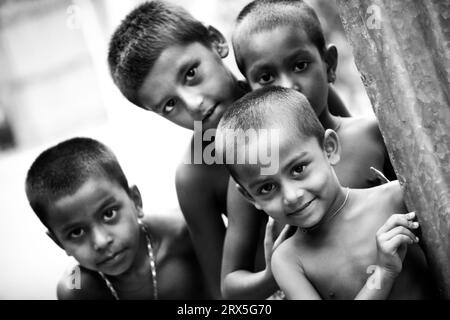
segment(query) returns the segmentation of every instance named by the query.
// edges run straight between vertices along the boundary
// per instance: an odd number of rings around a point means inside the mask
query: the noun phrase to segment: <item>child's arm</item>
[[[364,286],[354,299],[386,299],[389,295],[395,280],[402,270],[402,266],[403,260],[406,254],[408,244],[418,243],[418,239],[410,229],[418,229],[419,223],[413,221],[415,214],[412,212],[405,214],[395,214],[389,217],[387,221],[378,231],[376,236],[377,252],[377,262],[373,274],[369,277]]]
[[[182,168],[186,169],[186,166],[182,166],[177,170],[176,179],[176,186],[179,203],[190,233],[196,254],[198,258],[205,278],[208,286],[209,292],[213,299],[221,299],[220,286],[220,271],[222,255],[222,250],[225,233],[225,227],[221,215],[221,211],[217,203],[213,188],[206,184],[205,180],[179,169]]]
[[[407,245],[417,242],[416,236],[409,230],[418,228],[418,224],[413,223],[414,213],[392,215],[387,221],[379,230],[376,237],[378,253],[375,271],[367,280],[364,286],[354,299],[366,299],[370,300],[381,299],[386,299],[389,295],[395,280],[401,271],[402,267],[402,262],[406,253]],[[288,299],[320,299],[320,296],[305,276],[294,245],[292,245],[292,241],[288,240],[279,247],[274,253],[272,257],[272,271],[276,280]]]
[[[329,109],[332,114],[338,116],[346,117],[350,117],[351,115],[341,99],[334,88],[330,85],[329,84],[328,103]]]
[[[255,209],[251,204],[246,201],[236,189],[234,181],[230,180],[228,191],[227,212],[228,210],[228,226],[225,239],[222,268],[222,292],[225,298],[242,299],[265,299],[275,292],[278,288],[272,276],[269,263],[264,270],[258,272],[254,272],[255,259],[260,237],[260,229],[265,214]],[[266,229],[266,233],[271,235],[266,238],[265,251],[266,261],[270,261],[270,256],[272,252],[273,242],[272,234],[273,222]],[[280,234],[280,240],[284,235]]]

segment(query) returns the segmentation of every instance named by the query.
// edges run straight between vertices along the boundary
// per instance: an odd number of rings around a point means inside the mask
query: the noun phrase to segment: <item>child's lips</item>
[[[302,205],[302,206],[295,210],[291,212],[286,214],[288,216],[294,215],[299,213],[306,209],[306,208],[310,206],[310,204],[318,197],[312,197],[314,198]]]
[[[217,108],[218,106],[218,104],[213,105],[209,110],[208,110],[204,116],[203,115],[202,122],[203,122],[207,121]]]
[[[104,258],[97,263],[98,266],[100,266],[108,264],[113,263],[119,259],[123,254],[125,251],[125,249],[121,250],[120,250],[115,253],[111,255],[109,255]]]

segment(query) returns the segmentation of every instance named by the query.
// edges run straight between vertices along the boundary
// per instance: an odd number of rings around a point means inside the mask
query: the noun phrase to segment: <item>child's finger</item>
[[[411,238],[403,234],[399,234],[386,243],[386,250],[389,252],[396,252],[398,249],[402,244],[409,245],[413,244],[414,242]]]
[[[288,225],[285,225],[284,227],[277,238],[274,244],[274,247],[276,247],[281,243],[288,238],[293,234],[292,231],[292,226]]]
[[[379,236],[379,240],[382,241],[389,241],[398,235],[403,235],[407,236],[414,242],[418,242],[418,238],[414,235],[412,231],[407,228],[403,226],[398,226],[394,228],[383,234]]]
[[[394,228],[397,226],[402,226],[413,229],[417,229],[419,226],[418,222],[411,221],[413,220],[415,216],[415,212],[409,212],[411,213],[403,214],[395,214],[391,215],[382,227],[381,226],[377,233],[385,233]]]
[[[268,217],[268,220],[266,226],[264,242],[266,246],[268,246],[272,247],[274,240],[273,234],[274,226],[274,219],[270,217]]]

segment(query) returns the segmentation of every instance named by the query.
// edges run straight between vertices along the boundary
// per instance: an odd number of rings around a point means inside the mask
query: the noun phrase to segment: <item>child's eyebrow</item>
[[[260,185],[270,180],[268,177],[263,177],[265,178],[259,178],[258,180],[258,178],[254,181],[249,184],[249,188],[252,189],[259,185]]]
[[[181,82],[184,78],[184,76],[190,66],[196,62],[195,58],[189,57],[188,57],[183,60],[179,61],[175,67],[176,71],[175,78],[177,82]],[[152,105],[148,105],[147,108],[149,108],[153,111],[157,113],[159,109],[161,109],[163,102],[168,98],[166,97],[162,97],[156,104]]]
[[[63,226],[60,230],[61,234],[65,234],[71,230],[81,225],[82,225],[82,221],[72,221],[64,225]]]
[[[189,57],[184,60],[181,60],[177,67],[177,79],[182,80],[184,79],[184,76],[188,70],[196,61],[193,57]]]
[[[298,56],[302,57],[304,56],[308,58],[311,57],[311,52],[307,51],[309,50],[301,49],[294,49],[287,55],[286,56],[284,60],[288,62],[292,60],[293,59],[300,57]]]
[[[101,204],[97,206],[93,212],[94,215],[101,213],[106,208],[113,204],[117,200],[112,196],[110,196],[105,199],[102,199],[100,203]],[[63,234],[77,226],[82,224],[84,222],[80,220],[76,220],[74,221],[70,221],[61,228],[61,233],[63,233]]]
[[[284,165],[285,170],[289,170],[295,163],[307,156],[307,152],[301,152],[297,154],[296,154],[289,160],[285,166]]]
[[[289,62],[293,59],[297,58],[300,56],[304,56],[308,58],[312,55],[310,51],[301,48],[299,49],[295,49],[288,53],[284,58],[284,63]],[[254,76],[254,73],[264,69],[268,69],[268,68],[272,67],[272,63],[264,60],[260,61],[259,61],[252,65],[249,71],[250,76]]]
[[[101,203],[97,208],[95,211],[95,213],[101,213],[106,208],[110,206],[114,203],[116,202],[116,201],[115,197],[111,196],[107,197],[109,198],[104,199]]]
[[[271,67],[271,63],[270,63],[266,61],[260,61],[262,62],[257,62],[251,66],[251,67],[249,71],[250,76],[254,76],[254,73],[258,72],[264,69],[267,69]]]

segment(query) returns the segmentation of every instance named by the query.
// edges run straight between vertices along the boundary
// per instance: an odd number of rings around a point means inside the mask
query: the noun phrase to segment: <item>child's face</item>
[[[265,86],[271,85],[292,88],[304,94],[311,104],[317,115],[321,114],[327,105],[328,87],[327,66],[320,54],[318,49],[309,39],[306,33],[298,28],[290,26],[281,26],[271,30],[252,34],[245,38],[249,40],[239,45],[239,53],[243,60],[245,67],[244,74],[252,90]]]
[[[198,42],[185,45],[175,45],[167,48],[163,51],[146,78],[138,93],[138,98],[146,109],[154,111],[174,123],[189,129],[194,129],[194,121],[202,121],[204,129],[215,128],[225,110],[237,97],[236,79],[223,63],[221,54],[214,48],[209,48]]]
[[[235,165],[236,171],[242,186],[247,192],[257,208],[264,211],[273,218],[281,223],[306,228],[316,225],[333,205],[339,185],[326,153],[315,137],[302,137],[298,134],[293,134],[282,128],[280,132],[279,170],[273,175],[261,175],[259,165]],[[250,146],[250,150],[255,150],[254,146]],[[237,152],[245,152],[242,148]],[[264,146],[257,146],[256,148],[264,148]]]
[[[136,258],[139,246],[140,230],[137,220],[142,211],[122,187],[106,178],[92,177],[87,181],[72,195],[62,197],[53,204],[48,213],[48,223],[54,235],[67,254],[74,257],[83,267],[115,276],[129,270]]]

